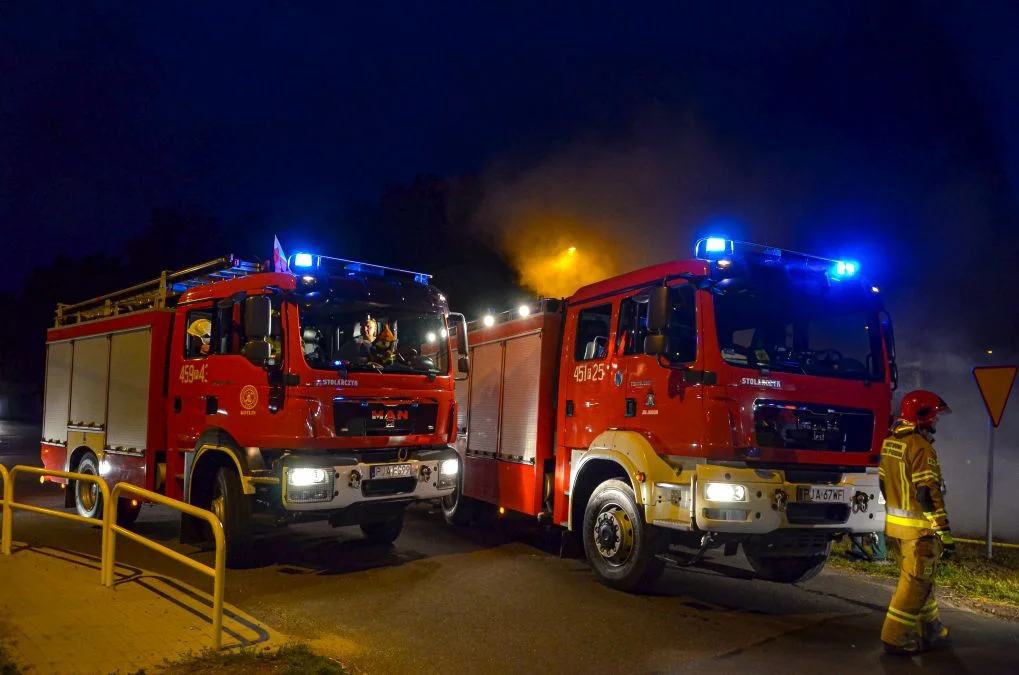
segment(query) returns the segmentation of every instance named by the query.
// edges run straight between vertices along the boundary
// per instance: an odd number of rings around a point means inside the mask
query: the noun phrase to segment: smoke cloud
[[[644,119],[623,135],[614,139],[588,138],[572,142],[522,173],[499,165],[489,172],[479,222],[497,238],[520,274],[522,284],[540,295],[561,297],[573,294],[580,286],[650,264],[688,257],[694,240],[715,226],[734,236],[742,235],[746,221],[754,223],[754,236],[776,245],[787,237],[795,210],[788,196],[797,192],[794,182],[778,161],[753,158],[713,138],[692,119],[674,125],[663,119]]]

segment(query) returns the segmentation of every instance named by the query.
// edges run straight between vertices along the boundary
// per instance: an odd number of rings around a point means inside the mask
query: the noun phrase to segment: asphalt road
[[[404,533],[392,548],[368,545],[355,527],[334,529],[323,523],[259,531],[258,556],[249,569],[229,571],[226,599],[265,623],[338,658],[360,671],[378,673],[601,673],[791,673],[923,672],[963,674],[1019,673],[1019,625],[961,609],[943,608],[944,618],[953,631],[953,647],[910,660],[882,655],[877,637],[891,590],[887,585],[836,572],[826,572],[799,588],[756,580],[742,559],[713,556],[694,568],[669,570],[650,595],[627,595],[599,586],[582,561],[558,558],[548,538],[527,522],[493,519],[465,530],[446,527],[438,513],[423,506],[410,511]],[[98,556],[99,538],[97,529],[26,513],[15,515],[15,539]],[[211,553],[176,544],[177,524],[173,512],[147,505],[134,529],[211,564]],[[118,561],[177,577],[204,590],[208,580],[126,540],[119,545]],[[34,428],[0,423],[0,463],[37,462]],[[41,505],[62,505],[60,489],[30,481],[18,482],[18,496]]]

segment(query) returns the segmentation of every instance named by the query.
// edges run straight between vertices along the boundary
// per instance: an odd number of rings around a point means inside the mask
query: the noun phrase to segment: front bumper
[[[683,471],[677,481],[655,483],[649,511],[650,519],[658,526],[675,529],[738,534],[763,534],[784,529],[824,529],[841,532],[862,533],[884,531],[885,506],[880,503],[877,473],[844,474],[841,481],[829,487],[844,488],[845,499],[837,502],[811,502],[800,498],[801,489],[810,487],[810,483],[788,482],[781,470],[738,468],[703,464],[690,471]],[[709,500],[706,490],[708,484],[738,485],[744,488],[743,500],[730,502]]]
[[[392,501],[417,501],[437,499],[450,494],[455,488],[461,462],[453,447],[422,449],[404,461],[369,463],[361,461],[354,457],[332,456],[325,457],[297,454],[289,455],[284,459],[280,475],[281,499],[284,511],[300,513],[343,510],[357,504]],[[297,469],[317,469],[316,477],[323,476],[325,481],[304,485],[292,485],[288,477]],[[409,475],[390,478],[372,479],[372,467],[407,465]],[[443,464],[449,460],[456,460],[458,473],[442,473]]]

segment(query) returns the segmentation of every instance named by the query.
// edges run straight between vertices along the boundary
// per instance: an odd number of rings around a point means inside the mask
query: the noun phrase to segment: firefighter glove
[[[937,532],[941,541],[943,549],[942,558],[947,561],[952,559],[955,557],[956,547],[954,538],[950,530]]]

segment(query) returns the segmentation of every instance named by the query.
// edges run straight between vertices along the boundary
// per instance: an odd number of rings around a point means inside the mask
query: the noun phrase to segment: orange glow
[[[138,506],[139,504],[140,503],[136,500],[131,500],[131,507],[133,508]]]
[[[499,514],[500,516],[505,514],[505,508],[503,507],[499,507]]]
[[[535,291],[538,295],[546,297],[567,297],[574,294],[579,288],[615,275],[621,271],[617,255],[618,247],[588,232],[581,224],[551,219],[535,219],[529,223],[512,229],[512,234],[505,238],[505,244],[523,285]]]

